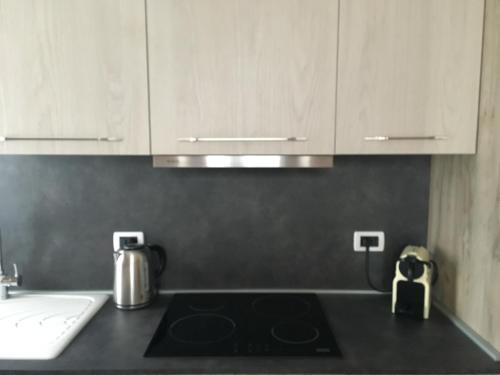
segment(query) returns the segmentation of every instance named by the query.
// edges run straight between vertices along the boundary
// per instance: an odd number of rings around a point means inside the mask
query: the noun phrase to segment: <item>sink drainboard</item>
[[[77,294],[73,295],[57,295],[19,294],[0,302],[0,330],[2,338],[0,342],[0,359],[51,359],[57,357],[89,321],[108,299],[106,295]]]

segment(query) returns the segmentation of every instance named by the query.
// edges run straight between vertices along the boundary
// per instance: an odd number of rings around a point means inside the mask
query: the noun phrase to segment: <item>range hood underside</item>
[[[329,168],[333,167],[333,156],[329,155],[162,155],[158,156],[153,156],[153,166],[156,168]]]

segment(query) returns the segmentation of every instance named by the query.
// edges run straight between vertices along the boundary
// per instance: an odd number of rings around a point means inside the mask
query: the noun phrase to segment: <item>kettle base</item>
[[[144,308],[150,305],[152,301],[149,301],[149,302],[141,304],[128,305],[124,305],[116,304],[115,302],[115,306],[117,309],[124,310],[136,310]]]

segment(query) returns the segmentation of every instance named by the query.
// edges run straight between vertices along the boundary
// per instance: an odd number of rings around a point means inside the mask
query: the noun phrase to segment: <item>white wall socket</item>
[[[354,251],[359,252],[366,252],[366,247],[361,245],[361,238],[366,236],[373,237],[378,237],[378,246],[370,247],[370,252],[383,252],[385,248],[385,233],[381,231],[354,231],[353,245]]]
[[[114,251],[116,251],[120,249],[120,239],[124,237],[133,237],[137,238],[137,244],[140,245],[144,245],[145,241],[144,232],[114,232],[113,235],[113,247]]]

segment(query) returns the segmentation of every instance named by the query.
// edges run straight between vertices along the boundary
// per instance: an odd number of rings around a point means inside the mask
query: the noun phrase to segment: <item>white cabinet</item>
[[[336,154],[430,154],[475,153],[476,143],[484,0],[341,0],[340,7],[338,92],[336,146]]]
[[[145,12],[144,2],[137,0],[0,0],[0,140],[0,153],[7,154],[148,154],[150,150],[149,144]]]
[[[152,144],[152,154],[333,154],[334,149],[338,6],[338,0],[147,0],[149,49]]]

